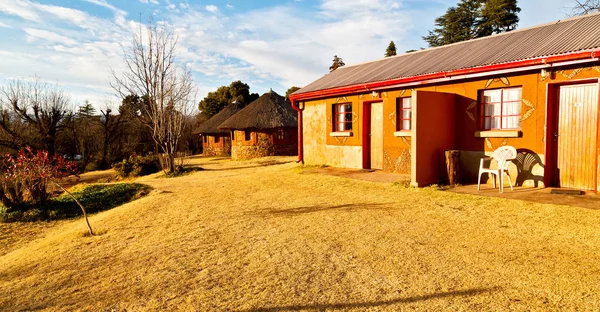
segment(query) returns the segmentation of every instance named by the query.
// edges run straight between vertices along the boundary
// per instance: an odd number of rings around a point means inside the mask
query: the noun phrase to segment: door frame
[[[363,169],[371,169],[371,111],[371,107],[373,103],[381,103],[383,110],[384,103],[383,99],[373,99],[375,100],[363,101],[362,104],[362,111],[363,115],[362,130],[363,135],[362,138],[362,165]]]
[[[600,113],[600,79],[596,78],[583,79],[568,81],[549,82],[546,87],[546,110],[545,147],[544,182],[545,187],[558,187],[559,183],[560,175],[557,171],[558,167],[558,140],[554,142],[554,133],[558,131],[559,123],[559,111],[560,102],[559,91],[561,86],[575,85],[596,83],[598,95],[598,108]],[[600,172],[598,172],[598,151],[596,157],[596,169],[594,183],[594,190],[598,192],[598,176]],[[599,141],[600,137],[600,131],[596,130],[596,140]],[[600,129],[600,116],[598,116],[597,129]]]

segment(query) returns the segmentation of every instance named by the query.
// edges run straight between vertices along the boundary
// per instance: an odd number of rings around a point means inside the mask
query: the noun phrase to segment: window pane
[[[352,130],[352,123],[345,123],[345,129],[343,129],[347,131]]]
[[[411,128],[411,121],[409,120],[403,120],[402,123],[402,130],[410,130]]]
[[[512,89],[507,89],[504,91],[504,95],[503,97],[505,102],[508,101],[520,101],[522,96],[522,89],[520,88],[514,88]]]
[[[485,91],[484,92],[484,103],[496,102],[497,103],[501,101],[502,90],[487,90]]]
[[[412,114],[411,115],[411,110],[403,110],[402,113],[402,119],[410,119]]]
[[[345,116],[345,121],[350,121],[351,123],[352,119],[352,114],[350,113],[346,113]]]
[[[343,105],[345,113],[346,112],[352,112],[352,108],[351,104],[345,104],[346,105]]]
[[[402,101],[402,108],[410,108],[411,106],[411,98],[403,98]]]

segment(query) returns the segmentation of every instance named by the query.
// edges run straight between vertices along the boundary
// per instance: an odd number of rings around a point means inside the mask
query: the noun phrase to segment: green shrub
[[[136,183],[119,183],[115,184],[97,184],[89,185],[79,190],[72,192],[75,197],[79,200],[86,209],[87,213],[93,213],[113,208],[142,197],[149,192],[151,188],[147,185]],[[0,222],[13,222],[17,221],[28,222],[43,220],[56,220],[77,217],[81,216],[81,210],[74,200],[67,193],[58,197],[49,199],[45,204],[41,205],[27,204],[17,211],[10,211],[4,207],[0,207]]]
[[[95,171],[99,169],[98,163],[94,162],[89,162],[85,167],[85,172]]]
[[[118,176],[123,177],[135,177],[147,175],[158,172],[160,170],[158,158],[153,155],[141,156],[133,153],[130,157],[114,165],[113,169],[114,168]]]

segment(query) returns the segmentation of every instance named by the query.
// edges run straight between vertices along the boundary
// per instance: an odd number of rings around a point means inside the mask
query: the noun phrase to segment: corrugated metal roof
[[[414,52],[386,58],[361,64],[341,67],[295,92],[294,95],[310,92],[383,81],[424,75],[505,63],[591,50],[600,47],[600,12],[589,15],[567,19],[551,23],[481,38]]]

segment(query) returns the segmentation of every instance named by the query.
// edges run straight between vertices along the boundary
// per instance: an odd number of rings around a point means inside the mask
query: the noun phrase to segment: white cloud
[[[142,3],[147,4],[151,3],[157,5],[158,3],[159,5],[158,0],[138,0]]]
[[[38,29],[29,28],[25,28],[24,31],[27,35],[27,41],[32,42],[41,41],[48,44],[55,43],[63,44],[71,46],[79,43],[71,38],[49,31]]]
[[[213,13],[217,13],[219,10],[217,6],[213,5],[208,5],[204,7],[206,8],[205,9],[209,12]]]
[[[13,27],[1,21],[0,22],[0,28],[11,28]]]
[[[234,9],[234,6],[228,3],[226,4],[226,8],[230,10]]]
[[[40,20],[40,16],[33,9],[34,4],[29,1],[25,0],[3,0],[3,2],[0,6],[0,12],[3,12],[9,15],[17,16],[25,20],[36,21]]]

